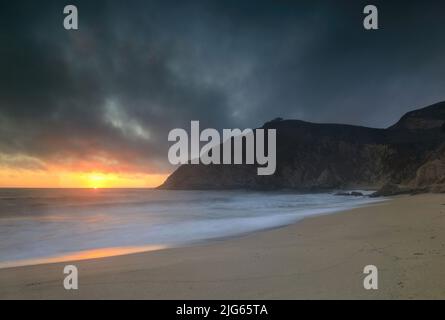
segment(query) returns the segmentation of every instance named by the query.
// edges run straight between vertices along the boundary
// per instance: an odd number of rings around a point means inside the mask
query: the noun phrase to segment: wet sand
[[[0,269],[0,299],[7,299],[341,299],[408,299],[445,298],[445,195],[418,195],[396,197],[389,201],[330,215],[308,218],[290,226],[192,246],[97,259],[69,262],[79,268],[79,290],[65,290],[63,286],[63,269],[67,262]],[[378,290],[364,290],[363,285],[363,268],[367,265],[376,265],[379,273]]]

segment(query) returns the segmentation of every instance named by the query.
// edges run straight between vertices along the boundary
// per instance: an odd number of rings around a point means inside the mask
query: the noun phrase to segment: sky
[[[190,128],[190,120],[199,120],[202,128],[255,128],[276,117],[316,122],[343,123],[383,128],[391,125],[404,113],[445,99],[445,48],[443,18],[445,7],[444,1],[303,1],[270,0],[266,1],[227,0],[213,1],[74,1],[1,1],[0,11],[0,187],[152,187],[160,184],[175,168],[168,163],[168,132],[174,128]],[[363,27],[363,7],[371,2],[379,9],[379,30],[366,31]],[[63,7],[68,4],[76,5],[79,12],[79,30],[64,30],[63,25]]]

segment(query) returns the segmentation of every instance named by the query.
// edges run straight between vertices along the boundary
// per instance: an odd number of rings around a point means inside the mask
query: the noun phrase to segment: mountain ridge
[[[333,123],[313,123],[300,120],[284,120],[279,118],[265,123],[261,128],[277,130],[277,169],[273,176],[257,176],[254,165],[183,165],[176,169],[159,188],[164,189],[295,189],[301,191],[328,190],[363,187],[381,189],[383,194],[393,194],[411,192],[445,192],[445,101],[405,113],[394,125],[384,129]]]

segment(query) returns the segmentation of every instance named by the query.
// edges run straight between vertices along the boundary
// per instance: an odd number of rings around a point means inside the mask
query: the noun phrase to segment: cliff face
[[[294,120],[279,120],[266,123],[262,128],[266,129],[273,128],[277,130],[277,166],[275,174],[271,176],[258,176],[255,165],[183,165],[172,174],[161,187],[168,189],[232,189],[236,188],[259,189],[267,189],[290,188],[304,191],[326,189],[368,187],[378,188],[388,184],[400,185],[406,188],[439,191],[445,183],[445,101],[428,107],[407,113],[394,125],[387,129],[376,129],[357,126],[333,124],[317,124]]]
[[[429,156],[426,162],[417,169],[415,178],[411,181],[411,185],[416,189],[421,188],[427,188],[431,191],[436,192],[445,192],[445,144],[437,150],[432,152]]]

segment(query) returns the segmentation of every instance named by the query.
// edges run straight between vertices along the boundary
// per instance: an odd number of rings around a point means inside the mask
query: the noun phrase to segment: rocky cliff
[[[266,129],[273,128],[277,130],[277,168],[275,174],[268,176],[257,176],[255,165],[183,165],[176,170],[160,188],[171,189],[233,189],[237,188],[256,189],[269,189],[290,188],[304,191],[326,189],[355,188],[361,187],[378,188],[385,186],[386,194],[419,190],[426,191],[445,191],[445,101],[434,105],[407,113],[394,125],[386,129],[377,129],[357,126],[336,124],[318,124],[295,120],[275,120],[264,124],[262,128]]]

